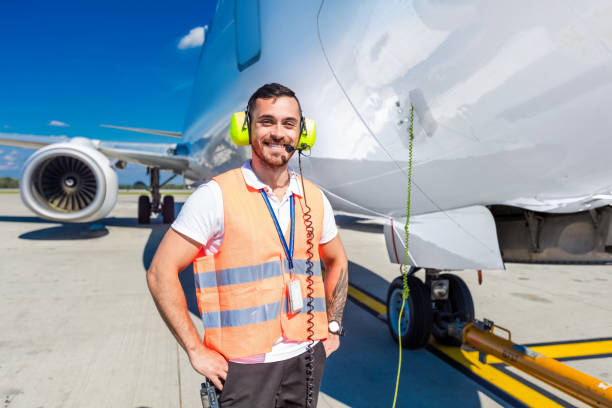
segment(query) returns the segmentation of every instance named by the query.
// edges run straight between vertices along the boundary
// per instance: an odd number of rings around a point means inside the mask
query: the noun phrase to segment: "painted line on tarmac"
[[[519,370],[516,372],[511,371],[512,366],[507,365],[504,363],[491,365],[496,368],[505,374],[527,385],[532,389],[549,398],[555,401],[565,407],[571,407],[576,408],[575,405],[571,404],[568,401],[564,400],[559,396],[552,394],[552,392],[545,389],[541,387],[541,386],[534,382],[534,378],[524,373]]]
[[[375,316],[386,315],[387,311],[386,305],[380,301],[376,299],[376,297],[370,294],[366,291],[362,289],[358,289],[352,285],[349,285],[348,291],[348,295],[350,296],[369,312],[375,315]]]
[[[432,341],[426,349],[483,386],[503,400],[515,406],[530,406],[563,407],[568,403],[548,392],[534,385],[522,377],[514,375],[506,369],[507,365],[501,360],[489,355],[483,359],[479,358],[481,353],[456,347],[444,346]],[[562,360],[612,357],[612,338],[602,338],[563,342],[540,343],[527,346],[531,349],[549,357]],[[351,300],[378,318],[386,317],[387,311],[386,305],[382,300],[363,289],[350,284],[348,291]]]
[[[425,348],[433,354],[486,388],[504,401],[518,407],[551,407],[560,408],[564,406],[545,396],[533,389],[523,382],[521,378],[514,378],[502,372],[493,366],[483,363],[479,359],[479,352],[466,350],[456,347],[445,346],[435,343],[431,343]]]

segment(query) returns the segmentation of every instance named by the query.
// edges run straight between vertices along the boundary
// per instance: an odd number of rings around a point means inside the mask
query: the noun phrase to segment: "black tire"
[[[164,224],[169,224],[173,222],[175,217],[174,196],[168,195],[163,197],[162,210],[162,218]]]
[[[457,321],[465,323],[473,322],[475,314],[473,300],[469,288],[459,276],[452,274],[441,274],[438,279],[447,279],[449,282],[449,293],[448,299],[435,301],[435,305],[433,329],[432,333],[437,342],[445,345],[454,346],[461,346],[460,340],[448,334],[448,324]],[[441,316],[441,314],[454,314],[453,318]]]
[[[138,202],[138,224],[149,224],[151,215],[151,203],[148,195],[140,195]]]
[[[414,349],[423,347],[427,344],[432,330],[433,315],[429,293],[425,285],[417,278],[413,276],[408,276],[407,279],[409,290],[409,294],[404,307],[403,316],[405,316],[401,323],[401,343],[404,348]],[[402,297],[403,283],[401,275],[391,283],[388,290],[387,299],[387,321],[390,332],[395,341],[398,341],[397,322],[402,302]]]

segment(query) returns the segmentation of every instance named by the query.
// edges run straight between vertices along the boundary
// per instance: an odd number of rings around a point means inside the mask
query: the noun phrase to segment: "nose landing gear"
[[[431,333],[440,344],[460,346],[462,341],[452,335],[453,325],[471,323],[474,318],[474,305],[469,289],[461,278],[453,274],[440,274],[440,270],[426,269],[425,274],[425,282],[412,275],[420,269],[412,267],[407,278],[409,289],[409,294],[405,304],[400,324],[401,343],[404,347],[413,349],[423,347],[428,343]],[[388,326],[393,338],[398,342],[398,321],[402,303],[403,280],[401,276],[393,281],[388,289],[387,300],[387,310]]]
[[[161,185],[159,176],[160,168],[147,168],[147,171],[150,175],[150,186],[151,200],[148,195],[139,195],[138,208],[138,224],[146,224],[150,223],[151,214],[162,214],[162,219],[164,224],[168,224],[173,222],[175,217],[174,202],[174,197],[171,195],[167,195],[162,198],[160,190],[166,184],[177,176],[177,174],[173,175],[163,183]]]
[[[504,362],[564,392],[593,407],[612,406],[612,385],[586,374],[543,355],[525,346],[513,342],[510,331],[486,319],[479,321],[474,319],[474,305],[469,289],[463,280],[454,274],[442,273],[438,270],[426,269],[424,283],[413,275],[417,268],[412,267],[408,274],[407,280],[410,291],[400,320],[400,311],[402,304],[403,281],[401,276],[395,279],[389,287],[387,299],[387,313],[389,330],[396,341],[400,341],[404,348],[417,348],[427,345],[430,332],[440,344],[455,346],[462,346],[496,357]],[[398,339],[398,318],[400,322],[400,339]]]

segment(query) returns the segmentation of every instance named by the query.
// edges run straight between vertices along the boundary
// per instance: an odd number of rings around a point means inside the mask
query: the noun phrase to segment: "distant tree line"
[[[163,186],[162,189],[176,190],[187,189],[187,186],[183,184],[172,184],[170,183]],[[119,184],[119,189],[122,190],[140,189],[144,189],[144,186],[135,186],[132,184]]]
[[[17,179],[12,178],[8,177],[2,177],[4,178],[0,178],[0,188],[18,188],[19,186],[19,180]]]

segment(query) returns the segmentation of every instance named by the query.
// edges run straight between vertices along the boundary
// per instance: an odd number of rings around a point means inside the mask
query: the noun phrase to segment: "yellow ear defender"
[[[249,122],[247,114],[244,110],[240,112],[236,112],[232,117],[230,127],[230,133],[232,140],[236,145],[241,146],[250,145],[249,130]],[[297,150],[303,151],[308,150],[313,147],[316,139],[316,126],[314,121],[308,118],[302,118],[301,123],[301,133],[299,141],[298,140]]]

